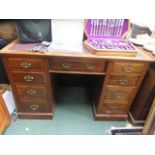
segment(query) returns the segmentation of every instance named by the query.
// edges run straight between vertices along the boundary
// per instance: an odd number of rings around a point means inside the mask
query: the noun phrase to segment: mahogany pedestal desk
[[[16,102],[17,110],[18,117],[23,118],[51,118],[54,114],[55,104],[55,91],[54,93],[56,82],[55,84],[54,76],[56,73],[59,77],[59,74],[68,76],[69,79],[71,75],[86,75],[92,77],[96,77],[89,84],[89,94],[91,101],[94,117],[95,119],[106,120],[123,120],[128,118],[128,111],[139,88],[148,69],[149,63],[154,60],[149,56],[142,50],[138,49],[138,53],[136,57],[106,56],[98,56],[93,54],[83,47],[80,53],[72,53],[60,52],[52,51],[44,53],[33,53],[28,51],[32,46],[32,44],[21,44],[17,42],[19,41],[15,41],[10,44],[1,50],[0,54],[1,56],[10,81]]]

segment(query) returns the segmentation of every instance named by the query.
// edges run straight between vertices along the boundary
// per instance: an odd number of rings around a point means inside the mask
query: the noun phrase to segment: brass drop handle
[[[30,90],[26,91],[26,94],[30,96],[33,96],[37,94],[37,91],[33,90]]]
[[[117,112],[118,111],[118,107],[114,106],[112,106],[111,108],[110,106],[110,111],[113,112]]]
[[[117,110],[119,108],[117,107],[110,107],[112,111],[113,110]]]
[[[67,69],[71,67],[73,65],[69,63],[63,63],[62,66],[63,68]]]
[[[125,66],[124,68],[123,66],[123,71],[127,73],[131,73],[133,70],[134,69],[130,66]]]
[[[116,112],[117,112],[117,109],[110,109],[106,110],[107,113]]]
[[[117,112],[117,109],[111,109],[111,112]]]
[[[126,79],[119,79],[118,82],[120,85],[124,85],[128,83],[128,80]]]
[[[34,77],[29,75],[25,76],[24,75],[24,80],[30,82],[34,80]]]
[[[29,62],[28,62],[24,61],[26,62],[21,62],[20,66],[23,68],[30,68],[32,64]]]
[[[86,68],[92,70],[96,68],[96,65],[92,64],[88,64],[87,63]]]
[[[39,105],[34,104],[29,107],[34,111],[38,109],[39,107]]]
[[[115,97],[118,99],[124,99],[124,97],[125,97],[123,93],[115,93]]]

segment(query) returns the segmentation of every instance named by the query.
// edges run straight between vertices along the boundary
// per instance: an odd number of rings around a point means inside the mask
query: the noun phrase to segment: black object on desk
[[[37,43],[44,41],[52,41],[51,26],[51,20],[49,19],[26,19],[22,20],[16,20],[17,31],[18,35],[19,41],[23,43],[30,43],[39,42]]]
[[[4,83],[2,84],[6,83],[4,84],[9,84],[8,78],[3,64],[0,56],[0,83]],[[0,39],[0,49],[1,49],[9,43],[9,41],[2,39]]]

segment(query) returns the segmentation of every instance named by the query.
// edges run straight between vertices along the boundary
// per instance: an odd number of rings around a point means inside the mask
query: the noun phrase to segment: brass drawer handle
[[[123,71],[127,73],[131,73],[133,70],[134,69],[130,66],[125,66],[124,68],[123,66]]]
[[[118,110],[118,107],[110,107],[111,110]]]
[[[117,112],[117,109],[109,109],[105,111],[107,112],[105,113],[111,113],[112,112],[113,113]]]
[[[34,77],[29,75],[25,76],[24,75],[24,80],[30,82],[34,80]]]
[[[115,93],[116,100],[117,99],[124,99],[125,97],[123,93]]]
[[[96,68],[96,65],[92,64],[88,64],[87,63],[86,68],[92,70]]]
[[[32,64],[29,62],[21,62],[20,66],[23,68],[30,68]]]
[[[34,96],[37,94],[37,91],[33,90],[28,90],[26,93],[27,95]]]
[[[117,109],[111,109],[111,112],[117,112]]]
[[[69,63],[63,63],[62,66],[63,68],[67,69],[71,67],[73,65]]]
[[[39,107],[39,105],[34,104],[29,107],[34,111],[38,109]]]
[[[127,79],[122,79],[118,80],[118,83],[121,85],[125,85],[129,82],[128,81]]]

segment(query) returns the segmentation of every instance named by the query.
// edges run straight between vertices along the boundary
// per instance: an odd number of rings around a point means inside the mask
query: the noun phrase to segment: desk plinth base
[[[18,118],[32,119],[52,119],[53,117],[53,113],[33,113],[27,112],[29,113],[23,113],[19,112],[18,114],[17,112]]]
[[[129,114],[129,122],[134,126],[144,126],[145,122],[145,120],[135,120],[135,119],[131,112],[129,112],[128,116]]]
[[[96,120],[108,120],[110,121],[117,120],[115,121],[119,120],[117,121],[122,120],[127,120],[128,119],[128,115],[126,114],[111,114],[97,113],[96,109],[94,104],[92,102],[92,108],[95,121]]]

